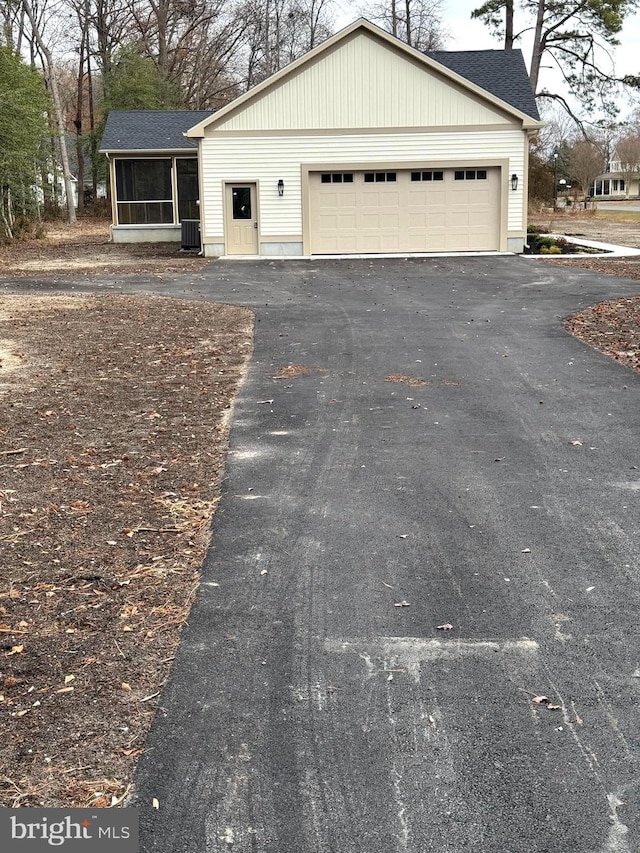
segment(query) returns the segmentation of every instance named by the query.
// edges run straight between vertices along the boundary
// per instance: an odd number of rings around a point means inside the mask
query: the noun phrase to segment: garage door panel
[[[428,197],[426,192],[422,191],[418,191],[411,189],[408,194],[408,204],[411,209],[415,206],[422,207],[426,206]]]
[[[323,232],[338,231],[338,216],[336,212],[332,214],[322,214],[319,218],[319,223],[320,227]]]
[[[466,209],[461,211],[453,211],[449,218],[449,224],[451,228],[467,231],[470,225],[470,220],[469,213]]]
[[[428,218],[426,211],[414,212],[410,211],[408,215],[409,230],[417,229],[426,230]]]
[[[337,219],[337,226],[339,230],[351,230],[355,231],[357,228],[357,217],[354,211],[347,214],[340,214]]]
[[[469,166],[470,174],[486,173],[486,178],[469,179],[454,181],[454,169],[444,170],[444,181],[411,181],[411,171],[395,171],[396,181],[364,182],[364,172],[354,172],[350,183],[321,183],[319,174],[310,174],[310,233],[312,253],[361,253],[490,250],[499,249],[500,233],[500,169],[474,170]]]
[[[391,229],[395,230],[399,230],[401,226],[400,223],[400,212],[387,213],[383,212],[380,218],[380,225],[383,230],[387,230]]]
[[[318,198],[318,205],[320,209],[333,209],[338,207],[340,201],[337,193],[333,192],[328,194],[325,190]]]

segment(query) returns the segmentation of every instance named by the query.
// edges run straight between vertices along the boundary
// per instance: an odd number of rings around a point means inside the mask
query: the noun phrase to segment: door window
[[[252,218],[251,203],[251,191],[250,187],[234,187],[232,190],[232,215],[234,220],[248,220]]]

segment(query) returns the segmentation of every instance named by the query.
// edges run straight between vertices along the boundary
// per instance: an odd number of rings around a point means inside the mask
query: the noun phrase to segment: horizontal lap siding
[[[508,191],[508,230],[517,232],[523,228],[524,155],[526,136],[521,130],[459,133],[405,133],[264,137],[222,137],[202,140],[202,157],[206,237],[217,237],[223,234],[222,181],[259,181],[260,231],[263,240],[270,236],[297,235],[302,234],[302,205],[301,164],[325,164],[386,163],[400,168],[405,164],[428,164],[435,161],[458,161],[461,166],[472,166],[483,160],[509,159],[508,174],[516,173],[519,177],[518,191]],[[285,183],[284,197],[278,197],[277,183],[281,178]]]

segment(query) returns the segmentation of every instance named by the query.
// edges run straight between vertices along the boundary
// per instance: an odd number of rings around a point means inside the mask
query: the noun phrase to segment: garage
[[[489,251],[522,252],[526,237],[529,140],[541,126],[523,56],[518,50],[440,51],[422,54],[362,18],[187,131],[187,138],[198,140],[201,184],[199,212],[204,256],[260,257]],[[231,200],[236,189],[251,194],[251,205],[236,215]],[[238,214],[249,239],[238,241]]]
[[[377,169],[357,171],[343,170],[313,172],[309,175],[310,243],[313,254],[335,254],[498,250],[500,245],[500,169],[464,164],[456,168]]]

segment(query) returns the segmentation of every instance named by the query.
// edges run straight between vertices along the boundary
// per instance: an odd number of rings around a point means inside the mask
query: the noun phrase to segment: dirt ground
[[[0,720],[4,736],[0,745],[0,806],[116,806],[127,801],[133,774],[196,589],[223,474],[230,408],[251,352],[252,315],[246,309],[147,296],[38,294],[0,295]],[[113,246],[104,222],[87,221],[78,230],[58,225],[45,240],[23,241],[0,249],[0,279],[19,284],[26,278],[54,280],[71,275],[147,273],[156,276],[201,270],[207,262],[174,246]],[[634,370],[640,370],[640,296],[592,307],[567,321],[567,329]],[[618,233],[596,222],[570,221],[585,236],[588,223],[599,229],[597,239],[618,240]],[[640,278],[640,262],[623,268],[618,260],[603,271]]]
[[[585,214],[581,209],[574,212],[560,212],[529,216],[529,224],[540,228],[550,233],[556,233],[571,237],[577,237],[634,248],[640,248],[640,222],[634,214],[626,215],[621,211],[590,211]],[[543,261],[592,269],[606,273],[640,280],[640,256],[627,258],[592,258],[586,257],[578,259],[559,259],[555,257]]]
[[[4,806],[112,806],[124,799],[196,588],[219,492],[225,457],[230,407],[251,351],[252,314],[246,309],[145,296],[25,295],[0,296],[0,727],[0,804]],[[202,259],[176,256],[169,247],[112,247],[95,223],[70,240],[66,229],[55,230],[51,239],[0,249],[1,270],[55,278],[61,271],[108,270],[159,274],[201,268]]]
[[[179,244],[115,244],[110,242],[109,223],[101,219],[88,218],[81,221],[77,227],[71,227],[63,223],[48,224],[46,239],[33,239],[19,240],[9,245],[0,246],[0,275],[9,275],[14,278],[37,277],[42,273],[51,278],[73,274],[80,276],[111,273],[116,275],[193,272],[203,268],[209,262],[192,252],[181,252]]]

